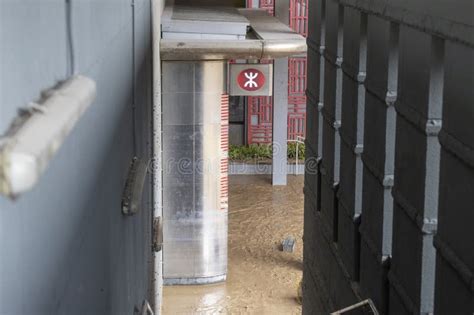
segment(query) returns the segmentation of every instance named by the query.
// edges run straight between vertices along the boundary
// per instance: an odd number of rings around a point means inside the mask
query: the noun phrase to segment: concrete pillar
[[[288,105],[288,58],[282,58],[274,61],[274,76],[273,121],[273,157],[272,185],[287,185],[287,139]],[[279,0],[275,2],[275,15],[282,23],[289,24],[289,0]]]
[[[272,172],[272,185],[287,185],[287,127],[288,105],[288,58],[281,58],[274,61],[274,72],[273,123],[273,143]]]

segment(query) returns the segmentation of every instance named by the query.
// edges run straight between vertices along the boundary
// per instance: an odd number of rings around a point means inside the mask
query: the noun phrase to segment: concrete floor
[[[301,307],[296,300],[298,285],[302,277],[303,193],[303,176],[288,176],[288,186],[272,187],[270,176],[248,176],[236,175],[230,177],[229,234],[229,249],[228,278],[226,283],[202,286],[182,286],[164,287],[163,314],[301,314]],[[297,240],[295,253],[288,253],[280,251],[281,241],[290,234]]]

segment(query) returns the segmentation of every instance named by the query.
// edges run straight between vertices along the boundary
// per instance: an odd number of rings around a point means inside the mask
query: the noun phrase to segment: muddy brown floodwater
[[[303,193],[303,176],[288,176],[288,186],[271,186],[271,178],[267,176],[230,176],[230,183],[228,261],[228,270],[227,281],[221,284],[198,286],[168,286],[164,288],[163,314],[301,314],[301,307],[297,301],[297,288],[302,277]],[[281,240],[290,235],[296,239],[295,253],[281,252]]]

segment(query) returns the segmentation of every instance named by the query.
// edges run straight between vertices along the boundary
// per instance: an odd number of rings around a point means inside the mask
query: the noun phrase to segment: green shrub
[[[297,142],[289,142],[287,148],[288,146],[288,158],[295,159],[296,159]],[[305,145],[300,143],[299,145],[298,143],[298,159],[304,159],[305,157]]]
[[[242,160],[261,159],[272,158],[272,150],[270,145],[259,145],[253,144],[248,146],[239,146],[231,145],[229,149],[229,158],[232,160]]]
[[[247,146],[241,146],[231,145],[229,149],[229,158],[232,160],[242,160],[244,161],[249,160],[253,160],[272,159],[272,149],[271,145],[263,144],[252,144]],[[296,159],[296,143],[290,142],[288,145],[288,158],[292,159]],[[298,159],[304,159],[305,155],[305,148],[304,144],[298,144]]]

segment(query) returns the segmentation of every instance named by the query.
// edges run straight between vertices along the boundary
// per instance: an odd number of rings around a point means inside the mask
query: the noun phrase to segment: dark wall
[[[140,304],[147,295],[149,272],[150,242],[151,192],[146,188],[143,205],[137,215],[125,218],[121,213],[121,199],[130,160],[134,155],[150,158],[151,82],[150,15],[150,0],[136,0],[133,8],[130,0],[98,1],[72,1],[72,36],[77,73],[91,77],[97,84],[97,97],[65,142],[34,189],[13,201],[0,196],[0,315],[33,314],[133,314],[134,306]],[[66,27],[66,0],[6,0],[0,2],[0,133],[5,132],[19,108],[36,99],[40,92],[68,76],[69,61]],[[135,93],[133,87],[134,75],[136,80]]]
[[[381,314],[471,314],[474,310],[474,258],[471,244],[474,237],[473,231],[468,222],[474,221],[474,171],[473,94],[472,87],[474,79],[473,3],[469,1],[450,2],[442,1],[392,1],[312,0],[310,4],[308,51],[308,83],[307,162],[305,186],[304,287],[303,314],[319,313],[317,297],[325,308],[325,312],[337,310],[366,298],[371,298]]]

